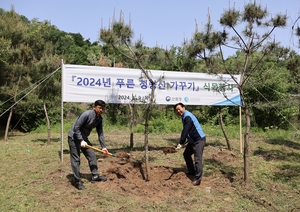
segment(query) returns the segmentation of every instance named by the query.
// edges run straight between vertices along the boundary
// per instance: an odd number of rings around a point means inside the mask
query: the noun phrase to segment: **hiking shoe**
[[[75,186],[78,190],[82,190],[86,189],[86,188],[81,181],[79,181],[75,183]]]
[[[201,180],[200,179],[199,180],[195,180],[191,183],[195,186],[197,186],[201,184]]]
[[[103,182],[104,182],[108,179],[104,176],[96,175],[92,177],[91,182],[93,183],[102,181]]]

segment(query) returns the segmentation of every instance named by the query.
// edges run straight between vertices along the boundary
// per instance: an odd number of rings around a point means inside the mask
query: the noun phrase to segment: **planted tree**
[[[149,96],[149,101],[147,101],[147,105],[145,113],[145,130],[144,132],[145,164],[146,169],[145,174],[145,179],[146,181],[150,180],[150,174],[149,159],[148,146],[149,122],[151,115],[152,104],[154,103],[155,81],[151,77],[150,72],[144,68],[144,64],[150,56],[156,54],[155,48],[153,51],[149,51],[143,44],[142,40],[140,39],[133,43],[134,31],[132,30],[130,25],[124,23],[123,17],[121,13],[119,21],[114,21],[111,26],[107,29],[102,28],[100,31],[100,40],[106,44],[111,45],[114,49],[117,54],[122,56],[124,61],[130,61],[142,71],[142,75],[148,79],[150,84],[151,92]]]
[[[218,33],[215,32],[211,23],[210,14],[208,17],[208,22],[205,26],[204,30],[199,32],[197,24],[196,25],[196,30],[193,37],[190,41],[184,41],[185,48],[187,53],[190,58],[196,58],[202,60],[198,63],[200,64],[199,70],[206,72],[210,74],[220,74],[225,73],[220,66],[221,63],[220,54],[216,53],[216,48],[221,38]],[[230,141],[225,128],[223,118],[223,107],[218,107],[217,110],[211,109],[210,111],[214,113],[219,113],[219,118],[218,122],[220,125],[229,150],[231,150],[231,146]],[[215,92],[220,92],[219,90],[215,90]],[[223,96],[226,97],[226,95]]]
[[[271,35],[274,31],[277,28],[286,26],[287,16],[280,14],[273,15],[270,17],[266,8],[264,8],[255,1],[244,5],[243,11],[236,10],[233,6],[223,13],[220,18],[220,24],[224,27],[222,31],[214,30],[209,21],[203,33],[196,32],[189,47],[194,56],[201,54],[206,63],[206,65],[211,72],[225,73],[231,75],[231,76],[240,92],[243,110],[246,122],[246,129],[244,135],[243,155],[244,159],[244,181],[247,182],[249,175],[249,137],[251,125],[250,105],[245,94],[245,88],[253,75],[264,71],[264,69],[260,69],[263,58],[272,53],[272,51],[278,47],[278,43],[275,42],[275,39],[271,39]],[[224,51],[227,48],[231,48],[241,53],[242,60],[225,60]],[[241,74],[240,83],[234,79],[234,74]],[[261,52],[261,55],[254,57],[255,52]],[[205,54],[205,49],[209,50],[211,54]]]

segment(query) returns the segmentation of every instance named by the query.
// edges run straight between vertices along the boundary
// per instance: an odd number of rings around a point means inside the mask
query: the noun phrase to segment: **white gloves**
[[[106,155],[107,154],[109,153],[107,149],[106,148],[102,148],[102,149]]]
[[[182,148],[182,145],[180,144],[179,143],[175,149],[178,150]]]
[[[81,147],[85,148],[86,145],[88,145],[87,142],[86,143],[83,139],[80,144],[81,146]]]

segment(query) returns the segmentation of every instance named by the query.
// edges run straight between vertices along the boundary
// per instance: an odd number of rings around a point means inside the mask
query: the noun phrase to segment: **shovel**
[[[164,147],[163,152],[165,155],[171,153],[175,153],[179,151],[175,148],[177,147],[170,146],[166,146],[168,147]],[[186,141],[181,147],[181,148],[186,147],[187,143]]]
[[[102,153],[106,155],[110,155],[111,156],[116,157],[114,154],[110,153],[107,154],[106,152],[102,150],[95,147],[89,145],[85,145],[85,148],[89,148],[94,150],[95,151]]]
[[[176,153],[177,152],[176,148],[171,146],[166,146],[168,147],[164,147],[163,152],[165,155],[171,153]]]

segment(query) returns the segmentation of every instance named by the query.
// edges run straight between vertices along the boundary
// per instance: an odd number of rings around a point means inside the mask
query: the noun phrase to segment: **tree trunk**
[[[13,108],[11,108],[10,111],[7,122],[5,131],[4,140],[4,141],[8,141],[8,133],[11,120],[11,119],[13,112]]]
[[[8,133],[11,120],[13,112],[13,106],[10,110],[9,116],[7,122],[5,131],[4,140],[4,141],[8,141]],[[21,75],[20,74],[18,81],[18,82],[15,88],[14,100],[15,104],[16,102],[17,96],[16,98],[17,90],[18,90],[21,79]]]
[[[149,126],[150,110],[150,105],[148,105],[146,111],[145,129],[145,133],[144,134],[145,136],[144,140],[145,156],[145,169],[146,167],[145,176],[145,180],[148,181],[150,180],[150,172],[149,161],[148,144],[148,135],[149,131],[148,126]]]
[[[222,113],[222,109],[223,108],[219,107],[219,119],[221,128],[227,144],[228,150],[232,151],[231,150],[231,147],[229,139],[227,135],[223,121]]]
[[[150,173],[149,160],[148,143],[148,139],[149,129],[148,131],[149,121],[151,116],[151,112],[152,104],[154,100],[154,83],[151,79],[151,83],[152,87],[151,92],[150,101],[147,107],[146,112],[145,130],[145,143],[144,141],[145,149],[145,165],[146,169],[145,176],[145,180],[148,181],[150,180]]]
[[[130,104],[128,104],[130,111],[130,149],[133,149],[134,145],[133,137],[133,133],[134,117],[134,113],[133,106]]]
[[[243,150],[244,168],[244,182],[247,184],[249,177],[249,137],[251,125],[251,120],[249,108],[244,99],[244,95],[242,90],[240,90],[242,105],[245,114],[246,126],[246,130],[244,136],[244,146]]]
[[[48,139],[47,144],[50,144],[51,140],[51,130],[50,123],[46,107],[46,103],[44,101],[44,110],[47,123],[48,135]]]
[[[249,142],[249,138],[250,130],[251,126],[250,117],[249,109],[247,105],[244,106],[244,107],[246,122],[246,131],[244,135],[244,181],[247,183],[249,175],[249,147],[248,149]]]

